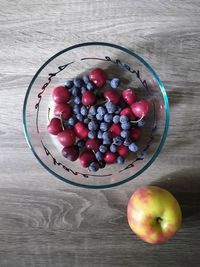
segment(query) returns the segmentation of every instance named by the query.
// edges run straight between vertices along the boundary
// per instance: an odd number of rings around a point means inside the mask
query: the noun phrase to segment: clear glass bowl
[[[99,42],[92,42],[78,44],[67,48],[57,53],[44,63],[36,73],[31,81],[25,96],[23,111],[23,123],[25,135],[28,143],[34,155],[44,168],[56,177],[67,183],[81,187],[88,188],[107,188],[119,185],[129,181],[143,173],[154,161],[159,154],[164,144],[167,135],[169,124],[169,107],[167,95],[162,82],[151,66],[142,58],[130,50],[114,44]],[[131,153],[123,165],[111,164],[95,173],[91,173],[80,165],[79,160],[72,162],[64,158],[61,153],[61,147],[58,143],[56,137],[52,136],[47,132],[48,118],[48,109],[52,104],[51,94],[54,87],[63,83],[68,79],[73,78],[96,67],[104,68],[110,77],[119,77],[123,82],[121,87],[126,88],[131,87],[135,89],[138,96],[149,100],[151,105],[150,113],[146,121],[141,140],[139,142],[139,151],[135,154]]]

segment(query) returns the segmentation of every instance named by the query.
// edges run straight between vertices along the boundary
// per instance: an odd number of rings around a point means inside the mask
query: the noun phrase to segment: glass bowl
[[[140,56],[128,49],[114,44],[101,42],[90,42],[88,43],[81,43],[67,48],[54,55],[44,63],[36,73],[31,81],[25,96],[23,110],[23,124],[26,139],[33,153],[42,166],[53,175],[63,181],[69,184],[85,188],[110,188],[127,182],[140,175],[152,164],[159,154],[164,144],[167,135],[169,124],[169,107],[167,95],[162,82],[151,66]],[[107,72],[109,77],[119,77],[122,81],[121,90],[130,87],[134,88],[139,98],[145,98],[149,100],[150,104],[150,113],[143,128],[142,137],[138,144],[139,150],[135,153],[131,153],[123,165],[111,164],[96,172],[90,172],[81,166],[78,160],[72,162],[63,157],[61,153],[62,148],[58,143],[56,137],[50,135],[47,130],[48,120],[48,111],[52,106],[52,90],[56,85],[64,84],[67,79],[73,78],[96,67],[103,68]]]

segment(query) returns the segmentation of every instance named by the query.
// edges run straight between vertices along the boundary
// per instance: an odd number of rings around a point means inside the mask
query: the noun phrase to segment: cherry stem
[[[50,113],[51,109],[49,107],[48,109],[48,120],[50,123]]]
[[[140,119],[139,119],[135,121],[129,121],[132,123],[137,123],[141,121],[144,117],[144,114],[143,114]]]
[[[62,115],[62,111],[60,114],[60,119],[63,132],[65,129],[63,122]]]

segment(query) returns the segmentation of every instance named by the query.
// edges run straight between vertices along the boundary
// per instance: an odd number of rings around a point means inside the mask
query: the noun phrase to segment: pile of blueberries
[[[81,78],[66,81],[65,86],[59,86],[53,89],[53,99],[56,104],[54,112],[55,116],[50,122],[48,126],[49,133],[56,135],[59,141],[64,147],[62,151],[63,156],[72,161],[79,159],[82,166],[88,168],[89,171],[97,172],[99,168],[103,168],[108,164],[117,163],[122,165],[130,152],[138,152],[138,146],[136,143],[139,139],[141,135],[141,129],[145,124],[145,118],[149,111],[149,104],[147,100],[143,99],[138,101],[134,90],[130,88],[123,90],[119,90],[120,80],[116,78],[108,80],[105,71],[99,68],[90,71],[89,75],[85,75]]]

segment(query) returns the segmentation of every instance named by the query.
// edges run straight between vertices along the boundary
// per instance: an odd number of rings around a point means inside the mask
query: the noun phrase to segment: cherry
[[[54,110],[54,113],[56,116],[60,116],[61,114],[62,119],[66,120],[69,119],[72,113],[72,109],[71,106],[67,103],[61,103],[57,104]]]
[[[57,86],[59,87],[54,88],[52,95],[53,99],[57,104],[60,103],[66,102],[70,100],[70,93],[68,89],[66,87],[62,86]]]
[[[148,114],[149,110],[149,102],[147,100],[143,99],[139,101],[134,103],[131,105],[131,109],[134,115],[139,118],[144,117]]]
[[[89,167],[90,163],[95,162],[96,160],[96,158],[94,154],[91,150],[87,150],[87,151],[82,152],[79,158],[80,160],[81,165],[86,168]]]
[[[99,68],[94,68],[96,69],[91,70],[89,74],[89,78],[91,82],[92,81],[97,87],[101,87],[106,83],[107,77],[105,72],[103,72],[105,71]]]
[[[134,141],[138,141],[136,140],[140,139],[141,135],[141,129],[137,127],[135,127],[133,126],[130,131],[130,138]]]
[[[93,150],[95,152],[97,152],[99,149],[100,144],[101,146],[101,141],[99,139],[95,138],[96,139],[89,139],[87,140],[85,145],[86,147],[87,148]]]
[[[122,97],[127,104],[129,105],[133,104],[136,100],[136,95],[133,89],[127,88],[129,89],[125,89],[122,93]]]
[[[74,125],[74,129],[76,136],[80,138],[80,139],[84,139],[88,137],[88,133],[89,131],[86,125],[82,122],[78,122]]]
[[[92,105],[96,102],[96,98],[93,92],[89,91],[85,91],[82,96],[82,101],[83,105],[87,106],[90,105],[88,106]]]
[[[116,92],[118,91],[114,91],[113,89],[109,89],[104,92],[104,96],[107,100],[112,102],[113,104],[117,105],[120,100],[120,95]]]
[[[120,116],[121,115],[127,116],[130,120],[134,120],[135,118],[135,116],[134,116],[132,111],[130,107],[129,107],[122,109],[122,111],[120,112]]]
[[[71,161],[75,161],[79,156],[79,150],[77,146],[72,146],[68,147],[64,147],[62,150],[62,154],[63,156]]]
[[[129,154],[129,150],[127,146],[121,145],[118,147],[118,154],[123,157],[125,157]]]
[[[56,118],[55,118],[51,119],[51,120],[47,128],[49,133],[53,135],[57,135],[58,133],[62,131],[62,127],[60,119]]]
[[[103,160],[107,163],[111,164],[116,162],[117,156],[118,154],[117,153],[113,153],[109,151],[107,151],[104,156]]]
[[[59,141],[64,147],[68,147],[72,146],[75,142],[75,134],[73,130],[71,129],[65,129],[64,131],[60,132],[57,136]]]
[[[118,123],[119,124],[115,124],[113,123],[109,129],[109,133],[110,131],[113,137],[119,136],[122,130],[120,124]]]

